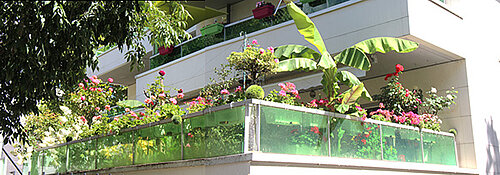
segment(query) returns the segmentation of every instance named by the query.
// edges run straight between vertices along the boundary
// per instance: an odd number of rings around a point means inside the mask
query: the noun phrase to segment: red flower
[[[372,129],[370,128],[372,127],[369,127],[365,129],[369,130]]]
[[[195,137],[190,133],[188,133],[188,136],[192,138],[193,137]]]
[[[183,91],[184,90],[180,89],[179,88],[178,93],[183,93]]]
[[[363,139],[362,138],[361,142],[364,142],[362,143],[366,145],[366,141],[367,140]]]
[[[397,64],[396,67],[396,74],[400,72],[404,71],[404,67],[400,64]]]
[[[159,73],[162,77],[163,76],[165,75],[165,72],[162,70],[160,70]]]
[[[365,138],[366,136],[368,139],[369,135],[370,134],[365,134]]]
[[[289,132],[291,133],[298,132],[298,129],[294,129]]]
[[[387,81],[388,79],[389,78],[393,76],[395,74],[391,73],[389,74],[387,74],[384,79],[385,80]]]
[[[320,133],[319,128],[316,126],[312,126],[314,127],[311,127],[310,131],[315,133],[318,134]]]

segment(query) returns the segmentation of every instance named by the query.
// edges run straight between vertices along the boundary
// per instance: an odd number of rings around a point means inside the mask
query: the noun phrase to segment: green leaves
[[[318,65],[319,66],[325,69],[331,68],[336,66],[332,58],[328,52],[325,45],[323,40],[318,30],[315,25],[309,17],[292,2],[287,4],[287,8],[290,15],[293,19],[298,30],[304,37],[304,39],[316,47],[319,51],[321,55],[321,58]]]
[[[285,60],[279,62],[278,67],[278,72],[292,71],[295,70],[315,70],[317,69],[316,64],[318,64],[314,61],[310,59],[306,58],[293,58]]]
[[[373,54],[377,52],[385,53],[391,51],[395,51],[399,53],[406,53],[411,52],[418,48],[418,43],[411,41],[397,38],[387,37],[376,37],[378,38],[373,38],[365,40],[354,45],[353,48],[357,48],[363,51],[364,53],[369,54]]]
[[[341,82],[341,83],[346,85],[351,88],[354,86],[362,84],[356,76],[350,72],[346,71],[341,71],[336,74],[337,79]],[[371,101],[372,99],[369,93],[366,89],[367,88],[363,87],[361,97]]]
[[[371,69],[371,64],[367,56],[360,49],[353,47],[346,49],[339,54],[334,57],[334,58],[337,63],[341,63],[348,66],[367,71]]]
[[[360,85],[356,85],[354,86],[349,90],[343,93],[343,94],[342,104],[351,104],[355,102],[360,98],[362,93],[363,93],[364,88],[364,84],[362,83],[358,84]]]
[[[143,107],[144,105],[145,104],[137,100],[122,100],[124,101],[120,101],[116,103],[117,105],[121,107],[133,109],[134,108]]]
[[[291,58],[308,58],[312,59],[316,61],[320,59],[321,55],[322,54],[320,54],[314,50],[306,46],[298,45],[283,45],[283,46],[276,47],[274,51],[274,55],[280,60]]]

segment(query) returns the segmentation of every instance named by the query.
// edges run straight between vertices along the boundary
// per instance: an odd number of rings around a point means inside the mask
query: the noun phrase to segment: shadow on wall
[[[488,158],[486,168],[487,175],[489,173],[500,173],[500,168],[499,170],[500,164],[500,160],[499,162],[500,156],[499,143],[496,131],[495,131],[492,118],[490,116],[490,120],[485,119],[485,120],[487,127],[488,146],[487,150]]]

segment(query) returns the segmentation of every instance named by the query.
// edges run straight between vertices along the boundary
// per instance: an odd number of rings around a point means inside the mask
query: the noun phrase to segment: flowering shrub
[[[358,103],[353,103],[349,105],[345,112],[339,112],[337,109],[339,105],[342,101],[341,97],[336,99],[332,102],[328,101],[328,98],[322,98],[320,99],[314,99],[310,101],[311,102],[305,104],[306,107],[318,109],[322,109],[322,110],[335,112],[344,113],[349,115],[358,117],[364,120],[367,118],[367,111],[361,107]]]
[[[457,91],[446,91],[447,97],[437,96],[437,90],[434,88],[427,92],[428,96],[423,100],[421,100],[423,96],[420,92],[422,90],[411,90],[405,89],[399,81],[399,77],[404,69],[403,65],[397,64],[395,73],[387,74],[385,80],[389,78],[393,77],[386,86],[381,88],[382,93],[373,97],[380,102],[379,109],[370,113],[371,118],[378,120],[403,124],[440,131],[439,130],[442,122],[437,115],[439,111],[454,104],[454,99],[456,96]]]
[[[294,105],[296,104],[295,100],[302,98],[299,96],[299,92],[296,90],[296,86],[293,83],[287,82],[285,84],[281,83],[277,84],[280,86],[281,90],[278,92],[277,90],[273,89],[268,96],[266,96],[265,100],[274,102],[283,103],[287,104]]]
[[[279,60],[274,56],[274,47],[269,47],[266,49],[260,48],[257,41],[253,39],[252,44],[246,46],[243,52],[232,52],[229,57],[227,57],[230,66],[231,66],[236,70],[240,70],[246,72],[247,77],[250,81],[250,85],[257,84],[258,78],[262,76],[268,74],[277,72],[278,64]]]
[[[245,93],[244,92],[241,86],[238,86],[232,91],[233,93],[226,89],[222,89],[219,94],[220,95],[209,96],[206,98],[199,96],[186,103],[189,106],[185,109],[187,110],[191,113],[195,112],[200,111],[208,107],[216,106],[226,104],[233,102],[242,101],[246,99]]]

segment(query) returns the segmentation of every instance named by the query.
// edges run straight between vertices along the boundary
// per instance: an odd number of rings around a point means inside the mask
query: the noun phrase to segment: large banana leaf
[[[284,60],[279,62],[278,67],[278,72],[283,72],[297,70],[315,70],[317,69],[316,64],[318,63],[308,58],[292,58],[290,59]]]
[[[373,53],[378,52],[385,53],[391,51],[395,51],[399,53],[406,53],[411,52],[418,48],[418,43],[411,41],[397,38],[387,37],[376,37],[378,38],[373,38],[365,40],[354,45],[353,47],[359,48],[361,50],[365,53],[370,54],[375,54]]]
[[[317,65],[325,69],[328,69],[336,66],[331,56],[328,52],[325,45],[323,40],[318,30],[315,25],[307,15],[299,8],[292,2],[287,4],[287,8],[289,13],[293,19],[299,32],[303,35],[305,39],[316,47],[319,51],[321,55],[321,58]]]
[[[282,60],[292,58],[310,58],[316,61],[320,59],[321,55],[321,54],[310,48],[306,46],[298,45],[283,45],[283,46],[276,47],[274,51],[274,55],[280,60]]]
[[[337,71],[336,77],[341,83],[346,85],[350,88],[357,85],[362,84],[362,83],[355,75],[348,71],[339,71],[338,73]],[[372,99],[369,93],[363,85],[363,87],[361,97],[366,98],[366,99],[371,101]]]
[[[357,48],[353,47],[346,49],[339,54],[334,57],[334,58],[337,63],[341,63],[348,66],[367,71],[371,69],[371,64],[368,58],[363,51]]]
[[[363,92],[364,88],[364,84],[362,83],[358,84],[360,85],[356,85],[354,86],[349,90],[344,93],[343,94],[342,104],[351,104],[357,101],[361,96]]]
[[[340,88],[338,85],[337,81],[338,81],[335,75],[337,71],[337,68],[335,67],[333,68],[327,69],[323,69],[323,74],[321,82],[323,86],[323,90],[327,97],[333,97],[337,92]],[[328,99],[331,100],[333,99]]]

